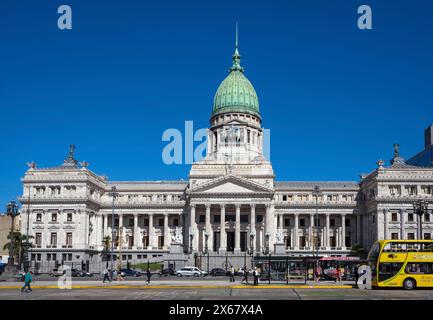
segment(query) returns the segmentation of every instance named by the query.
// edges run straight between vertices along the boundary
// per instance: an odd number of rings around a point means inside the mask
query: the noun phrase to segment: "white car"
[[[185,267],[180,269],[175,272],[176,276],[180,277],[185,276],[193,276],[197,277],[201,276],[205,276],[207,273],[203,271],[196,267]]]

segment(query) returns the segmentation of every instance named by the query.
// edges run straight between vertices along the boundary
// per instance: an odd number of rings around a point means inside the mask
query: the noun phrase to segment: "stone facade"
[[[421,198],[433,202],[433,168],[410,166],[396,153],[389,167],[379,160],[377,170],[362,176],[360,182],[349,181],[327,182],[290,182],[276,181],[272,165],[263,155],[263,131],[257,96],[250,82],[244,76],[237,47],[230,73],[217,92],[211,117],[206,158],[192,165],[188,181],[109,181],[89,170],[87,163],[79,163],[75,158],[73,145],[63,165],[52,168],[39,168],[32,162],[23,178],[22,213],[22,232],[34,237],[30,257],[32,264],[42,272],[47,272],[63,262],[98,272],[105,266],[103,241],[105,237],[115,235],[115,255],[131,263],[151,261],[177,261],[179,265],[196,262],[209,254],[213,266],[221,267],[228,256],[240,266],[248,255],[264,255],[271,253],[293,256],[305,256],[316,254],[342,256],[349,254],[352,246],[361,245],[367,249],[377,239],[417,237],[412,205],[415,200]],[[423,227],[425,237],[431,236],[433,225],[428,214]]]

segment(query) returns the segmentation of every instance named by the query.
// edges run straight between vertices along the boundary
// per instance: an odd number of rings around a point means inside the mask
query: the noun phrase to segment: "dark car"
[[[224,276],[228,275],[228,271],[227,273],[223,268],[215,268],[210,271],[210,275],[215,276]]]
[[[143,274],[139,271],[130,269],[121,269],[120,272],[121,270],[121,275],[124,276],[132,276],[139,277]]]
[[[168,276],[175,275],[175,270],[172,268],[166,268],[164,269],[159,272],[159,276],[161,277],[164,276]]]

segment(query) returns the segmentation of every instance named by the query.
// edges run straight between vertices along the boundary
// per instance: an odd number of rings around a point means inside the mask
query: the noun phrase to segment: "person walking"
[[[32,281],[32,272],[28,270],[25,276],[24,281],[25,282],[23,287],[21,288],[21,292],[28,292],[28,291],[32,292],[32,290],[30,286],[30,284]]]
[[[248,274],[249,270],[247,270],[246,266],[244,266],[243,271],[243,278],[241,282],[241,283],[246,282],[244,283],[248,284]]]
[[[146,284],[149,285],[150,285],[151,277],[151,272],[149,268],[148,268],[146,273],[147,277],[147,279]]]
[[[104,284],[107,279],[110,283],[111,282],[111,278],[109,276],[109,272],[108,268],[105,268],[103,272],[103,282]]]
[[[235,278],[234,275],[235,271],[233,265],[230,270],[230,282],[235,282]]]

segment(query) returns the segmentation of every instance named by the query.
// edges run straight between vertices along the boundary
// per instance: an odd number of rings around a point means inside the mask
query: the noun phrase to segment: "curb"
[[[105,286],[95,285],[76,285],[71,287],[71,289],[351,289],[354,287],[349,285],[328,286],[324,285],[320,286],[304,285],[288,285],[274,286],[270,285],[252,286],[243,286],[237,285],[227,286],[207,285],[197,286],[155,285],[142,286],[118,285],[114,286],[110,285]],[[67,290],[54,285],[38,286],[36,285],[31,287],[34,289],[52,289]],[[20,289],[22,286],[0,286],[0,290],[3,289]]]

